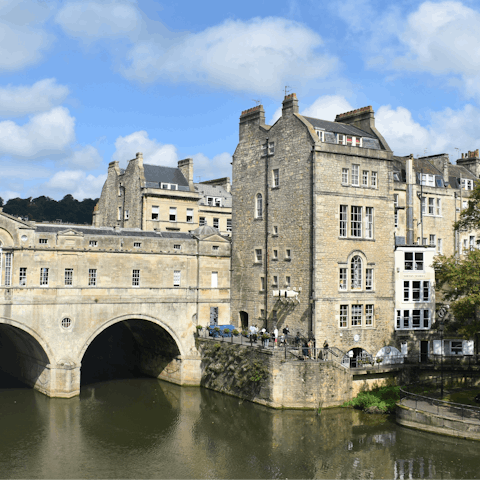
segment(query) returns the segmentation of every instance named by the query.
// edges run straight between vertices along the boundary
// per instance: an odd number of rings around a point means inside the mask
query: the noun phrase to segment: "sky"
[[[0,195],[3,199],[47,196],[59,200],[69,193],[79,200],[99,197],[110,161],[119,161],[122,168],[139,152],[143,152],[144,163],[175,166],[180,159],[193,157],[195,181],[231,176],[231,158],[238,141],[238,124],[241,111],[262,103],[268,125],[279,117],[285,92],[297,94],[301,114],[333,121],[336,114],[372,104],[377,127],[396,155],[448,153],[453,164],[461,152],[480,148],[480,1],[293,0],[225,2],[215,1],[106,0],[59,1],[55,0],[0,0]]]

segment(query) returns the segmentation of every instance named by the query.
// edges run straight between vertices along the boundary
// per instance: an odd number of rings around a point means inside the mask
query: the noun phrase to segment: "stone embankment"
[[[399,376],[400,367],[383,369],[353,371],[332,360],[301,360],[292,352],[287,352],[282,348],[262,348],[258,346],[243,345],[222,340],[215,340],[208,338],[197,338],[197,347],[201,353],[202,363],[201,386],[274,408],[314,409],[338,406],[357,395],[359,391],[394,383]]]

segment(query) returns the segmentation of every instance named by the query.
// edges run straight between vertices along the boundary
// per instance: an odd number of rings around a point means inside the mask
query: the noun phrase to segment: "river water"
[[[0,477],[5,478],[398,478],[480,478],[480,443],[413,431],[396,425],[393,417],[367,414],[354,410],[337,408],[322,411],[320,415],[310,411],[277,411],[200,388],[180,387],[153,379],[134,378],[83,385],[80,397],[66,400],[49,398],[19,384],[0,389]]]

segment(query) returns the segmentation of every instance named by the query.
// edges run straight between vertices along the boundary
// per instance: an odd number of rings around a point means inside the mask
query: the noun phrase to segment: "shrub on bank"
[[[344,403],[342,407],[351,407],[363,410],[370,413],[393,413],[395,410],[395,406],[399,399],[399,386],[389,386],[375,389],[371,391],[361,392],[353,399]]]

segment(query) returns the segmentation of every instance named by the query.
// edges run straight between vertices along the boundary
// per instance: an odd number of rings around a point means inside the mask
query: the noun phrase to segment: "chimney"
[[[413,245],[414,243],[413,214],[413,187],[415,180],[413,170],[413,156],[411,153],[409,157],[406,161],[406,245]]]
[[[263,105],[256,105],[258,106],[242,111],[240,118],[239,133],[239,140],[240,142],[244,139],[248,129],[251,127],[256,127],[260,126],[265,125],[265,114],[264,110]]]
[[[178,167],[184,176],[188,183],[191,191],[194,191],[193,178],[193,158],[189,158],[182,160],[178,161]]]
[[[391,150],[384,138],[378,131],[375,126],[374,110],[373,110],[372,106],[367,106],[358,109],[340,114],[335,117],[335,122],[352,125],[368,133],[370,133],[376,136],[385,150],[391,151]]]
[[[138,152],[137,151],[136,156],[135,160],[139,163],[137,164],[141,164],[143,167],[143,154],[142,152]]]
[[[299,113],[298,100],[295,93],[293,93],[286,96],[285,96],[284,100],[282,104],[282,116],[286,116],[291,115],[295,113],[297,114]]]
[[[469,151],[465,154],[462,153],[461,158],[456,161],[457,165],[462,166],[466,168],[478,178],[480,178],[480,162],[479,149],[473,151]]]

